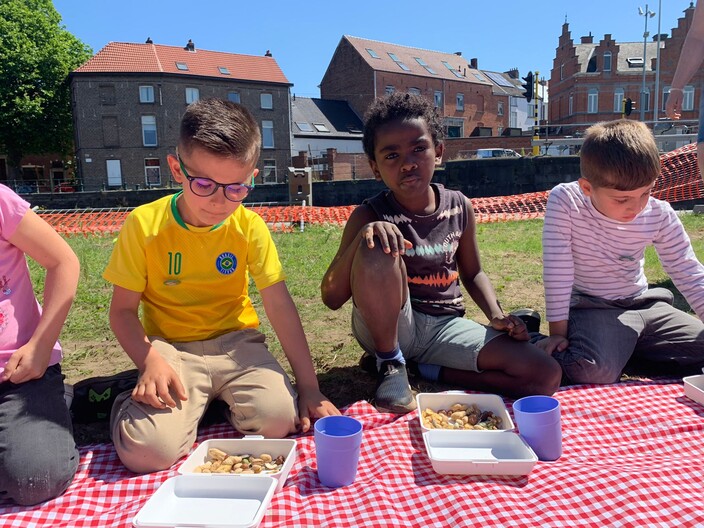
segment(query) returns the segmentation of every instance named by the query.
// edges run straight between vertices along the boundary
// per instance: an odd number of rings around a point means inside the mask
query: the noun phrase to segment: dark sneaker
[[[372,355],[367,352],[364,352],[359,361],[359,367],[366,372],[374,376],[378,374],[376,363],[376,356]]]
[[[387,412],[397,414],[404,414],[416,409],[416,403],[408,381],[408,377],[405,365],[396,360],[390,360],[382,363],[378,374],[377,383],[374,400],[375,407],[381,412]]]
[[[514,315],[521,319],[526,325],[528,333],[532,333],[539,332],[540,328],[541,320],[540,314],[536,311],[528,308],[523,308],[525,309],[520,309],[510,312],[511,315]]]

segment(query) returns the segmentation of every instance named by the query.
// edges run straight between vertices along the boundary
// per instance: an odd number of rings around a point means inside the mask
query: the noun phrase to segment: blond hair
[[[580,166],[581,176],[590,182],[593,186],[610,188],[622,191],[628,191],[651,185],[660,174],[660,159],[658,149],[652,133],[644,123],[633,120],[620,119],[614,121],[597,123],[587,129],[580,152]]]

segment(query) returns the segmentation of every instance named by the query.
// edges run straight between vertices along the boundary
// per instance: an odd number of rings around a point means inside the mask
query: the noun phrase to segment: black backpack
[[[80,381],[73,385],[73,400],[70,408],[74,421],[78,423],[84,423],[108,421],[113,403],[118,395],[123,392],[134,389],[136,385],[139,375],[138,369],[133,369],[109,376],[88,378]]]

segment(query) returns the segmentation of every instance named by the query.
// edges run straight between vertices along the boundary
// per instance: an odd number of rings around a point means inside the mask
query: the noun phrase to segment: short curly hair
[[[364,116],[364,127],[363,144],[364,152],[370,160],[374,160],[376,133],[379,127],[393,121],[400,121],[420,118],[426,121],[435,146],[442,144],[444,135],[441,122],[432,104],[422,96],[403,92],[395,92],[376,99],[370,106]]]

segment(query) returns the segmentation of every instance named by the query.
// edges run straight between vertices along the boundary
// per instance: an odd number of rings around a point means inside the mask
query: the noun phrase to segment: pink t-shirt
[[[36,328],[41,314],[41,308],[34,294],[25,254],[8,240],[14,233],[29,207],[29,203],[21,198],[5,185],[0,184],[0,374],[11,356],[19,347],[28,342]],[[52,351],[49,366],[58,363],[62,357],[60,345],[57,341]]]

